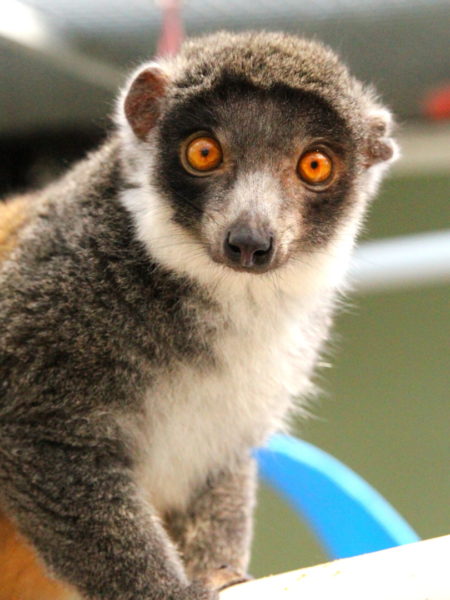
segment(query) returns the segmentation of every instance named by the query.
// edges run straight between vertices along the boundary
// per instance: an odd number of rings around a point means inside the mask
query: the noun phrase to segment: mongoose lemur
[[[246,578],[255,486],[252,450],[282,427],[291,408],[309,393],[312,372],[327,335],[336,295],[342,287],[352,247],[368,202],[395,151],[389,114],[372,92],[352,77],[331,50],[318,43],[278,33],[217,34],[188,41],[176,58],[145,64],[133,74],[118,101],[115,130],[106,143],[54,184],[36,193],[7,200],[0,212],[0,600],[212,600],[220,588]]]

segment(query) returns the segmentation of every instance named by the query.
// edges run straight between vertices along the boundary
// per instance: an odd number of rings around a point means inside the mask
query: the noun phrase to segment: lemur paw
[[[204,579],[202,579],[207,587],[214,590],[219,591],[231,586],[251,580],[252,577],[226,564],[207,573]]]

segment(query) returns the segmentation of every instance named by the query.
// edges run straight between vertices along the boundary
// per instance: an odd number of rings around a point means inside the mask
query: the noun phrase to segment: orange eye
[[[222,160],[223,156],[222,150],[218,141],[210,137],[203,136],[194,139],[188,144],[185,150],[185,158],[188,166],[194,170],[203,173],[205,173],[213,170],[219,166]]]
[[[316,150],[318,151],[309,151],[302,155],[299,161],[297,169],[300,177],[306,183],[313,185],[321,184],[327,181],[330,177],[332,173],[332,161],[324,152]]]

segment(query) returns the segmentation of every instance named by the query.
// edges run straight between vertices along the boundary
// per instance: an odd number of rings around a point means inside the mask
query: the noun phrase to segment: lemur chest
[[[309,357],[299,361],[296,351],[301,344],[294,326],[278,330],[269,324],[257,330],[252,329],[244,335],[225,333],[217,343],[215,350],[217,358],[213,366],[180,365],[148,390],[146,402],[146,416],[141,427],[141,457],[138,476],[139,484],[146,490],[156,508],[161,511],[183,507],[197,488],[202,485],[210,473],[227,467],[244,453],[261,443],[273,431],[281,426],[293,395],[299,394],[306,383]]]

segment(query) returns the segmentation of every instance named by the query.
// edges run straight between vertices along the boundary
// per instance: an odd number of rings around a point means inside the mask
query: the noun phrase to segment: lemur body
[[[241,579],[247,569],[254,488],[254,469],[250,450],[283,426],[294,399],[308,395],[312,372],[328,331],[335,295],[343,283],[350,253],[369,197],[374,193],[385,162],[393,154],[389,115],[324,46],[278,34],[219,34],[187,43],[177,60],[143,66],[130,80],[119,103],[118,130],[103,147],[50,187],[36,194],[31,204],[14,199],[3,209],[13,216],[3,234],[0,310],[0,505],[10,540],[23,540],[42,562],[41,585],[53,585],[55,600],[78,597],[94,600],[158,599],[187,600],[212,597],[221,585]],[[27,590],[21,565],[0,600],[40,598],[37,584]],[[331,166],[327,178],[310,181],[304,173]],[[0,555],[12,546],[0,541]]]

